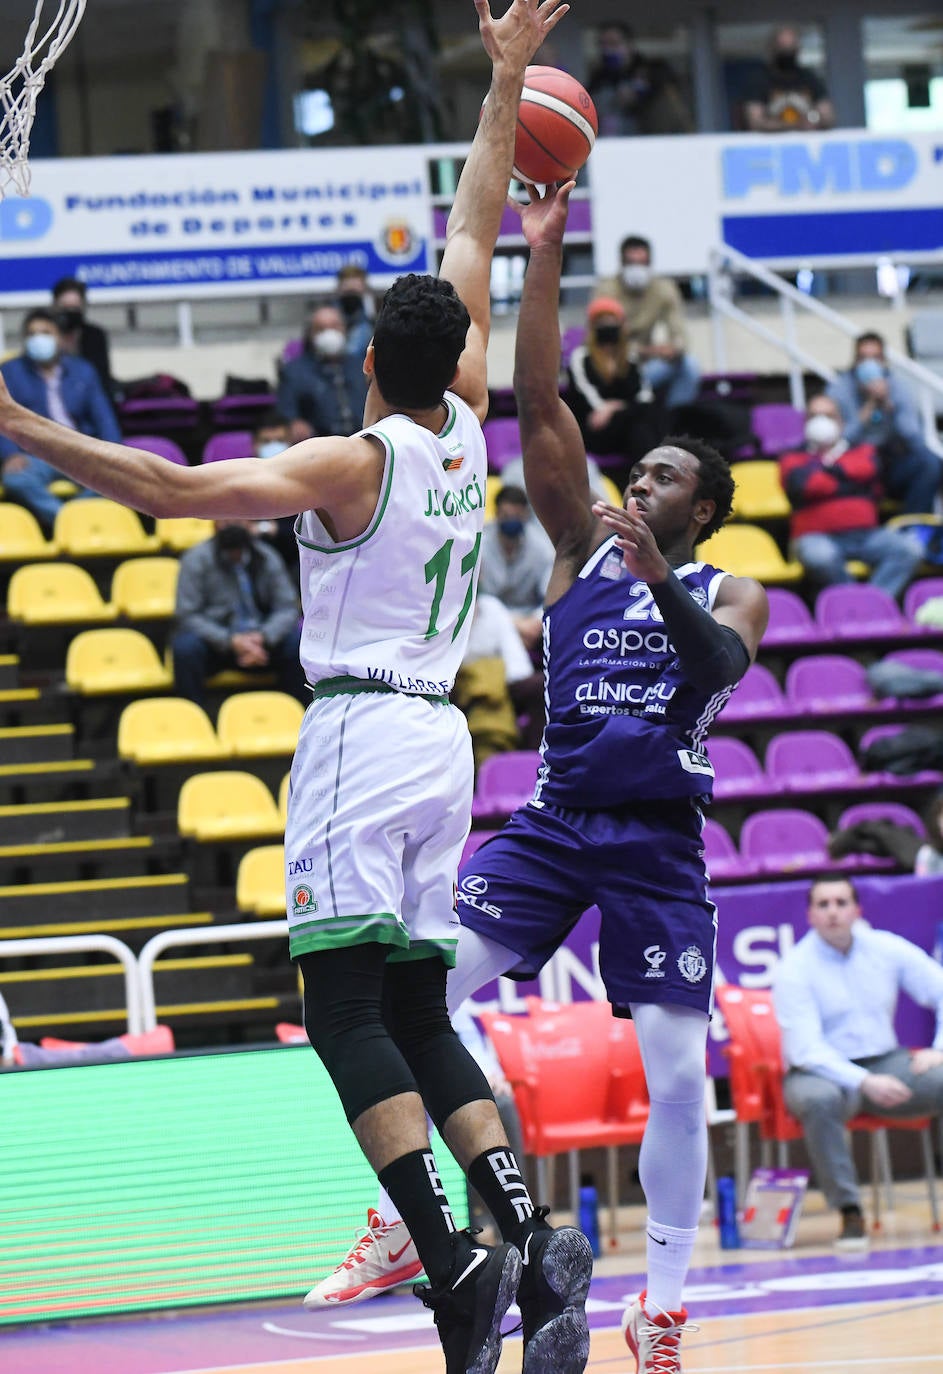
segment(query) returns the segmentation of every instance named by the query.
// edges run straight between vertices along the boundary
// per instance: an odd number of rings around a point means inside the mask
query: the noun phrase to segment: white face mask
[[[650,265],[631,263],[623,266],[621,274],[622,281],[627,290],[640,292],[645,290],[651,281],[653,273]]]
[[[55,358],[58,352],[58,341],[53,335],[45,333],[35,333],[27,336],[24,344],[26,355],[34,362],[40,364],[49,363]]]
[[[343,355],[346,347],[346,336],[342,330],[331,327],[320,331],[313,337],[313,346],[316,353],[320,358],[335,359]]]
[[[837,442],[841,434],[841,430],[837,421],[830,416],[822,413],[813,414],[806,422],[804,432],[806,441],[811,447],[820,448],[829,448]]]

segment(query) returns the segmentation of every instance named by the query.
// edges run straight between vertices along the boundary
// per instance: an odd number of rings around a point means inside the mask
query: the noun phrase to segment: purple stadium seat
[[[740,847],[741,857],[765,873],[804,869],[820,870],[837,867],[829,858],[827,851],[828,832],[823,821],[808,811],[793,809],[771,810],[757,811],[745,819],[741,832]]]
[[[909,620],[913,621],[919,607],[932,598],[943,597],[943,578],[935,577],[928,577],[913,583],[906,589],[904,600],[904,614]]]
[[[219,398],[210,404],[210,424],[213,430],[237,429],[244,430],[257,424],[259,420],[276,407],[277,396],[270,391],[228,395]]]
[[[900,663],[918,670],[937,672],[943,674],[943,651],[927,648],[909,648],[896,650],[886,656],[886,660]]]
[[[562,367],[567,368],[574,352],[584,341],[586,337],[586,328],[582,325],[568,327],[562,332],[561,343]]]
[[[199,403],[191,398],[180,396],[165,397],[150,397],[122,401],[117,408],[119,421],[124,434],[139,432],[155,432],[162,433],[193,429],[198,423],[200,411]]]
[[[499,474],[507,463],[521,456],[522,447],[518,420],[514,417],[501,417],[485,421],[483,431],[485,437],[490,470]]]
[[[885,591],[875,586],[866,584],[842,584],[826,587],[820,591],[815,604],[815,620],[825,636],[835,638],[870,638],[891,637],[908,632],[909,627],[895,600]]]
[[[753,664],[748,670],[724,707],[720,717],[725,723],[760,716],[790,715],[791,710],[776,679],[768,668],[760,664]]]
[[[178,444],[167,436],[142,434],[126,437],[124,441],[127,446],[153,453],[164,458],[173,463],[184,466],[188,465],[188,459]]]
[[[472,806],[472,817],[506,815],[530,799],[534,790],[540,759],[538,751],[509,751],[491,756],[483,762],[479,770]]]
[[[734,841],[723,825],[708,817],[703,823],[702,836],[705,863],[711,879],[715,881],[728,877],[749,875],[754,870],[742,860]]]
[[[774,456],[802,446],[804,439],[804,414],[790,405],[781,403],[755,405],[750,412],[750,428],[760,441],[762,453]]]
[[[290,362],[299,356],[304,350],[304,338],[298,338],[287,341],[284,346],[281,353],[281,362],[286,363]]]
[[[873,775],[863,775],[852,752],[842,739],[828,731],[808,730],[780,734],[771,739],[766,750],[765,767],[770,783],[777,782],[785,792],[802,792],[852,786],[865,788],[880,785],[880,780]]]
[[[471,830],[462,851],[459,867],[461,868],[477,851],[484,843],[500,832],[490,829]]]
[[[888,820],[898,825],[912,828],[922,839],[927,834],[922,820],[911,808],[901,803],[881,801],[874,801],[854,805],[846,809],[839,818],[837,828],[844,829],[868,820]]]
[[[242,458],[253,455],[253,438],[251,432],[234,430],[213,435],[207,440],[203,450],[202,460],[204,464],[238,458]]]
[[[881,704],[874,699],[862,664],[848,656],[838,655],[809,655],[793,662],[787,669],[785,687],[786,698],[795,711],[801,713],[832,712],[866,707],[881,710]]]
[[[794,592],[786,588],[770,587],[767,591],[770,615],[769,622],[763,638],[764,646],[798,643],[817,643],[823,638],[806,603]]]
[[[739,795],[746,796],[767,795],[770,790],[769,783],[759,760],[751,748],[743,741],[734,737],[721,736],[710,740],[708,753],[715,772],[713,794],[718,799]]]

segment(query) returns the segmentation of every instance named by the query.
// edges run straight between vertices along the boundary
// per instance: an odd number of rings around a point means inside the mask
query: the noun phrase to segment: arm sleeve
[[[860,406],[858,400],[857,391],[853,377],[846,373],[840,373],[826,389],[826,394],[840,408],[843,425],[843,436],[850,446],[854,446],[862,441],[865,428],[859,417]]]
[[[19,451],[18,446],[5,436],[0,435],[0,464]],[[15,372],[9,365],[5,364],[0,371],[14,400],[18,401]]]
[[[805,452],[797,452],[784,456],[780,461],[780,480],[786,495],[793,508],[800,508],[834,497],[838,488],[838,480],[834,471],[827,469],[820,460]]]
[[[894,937],[898,956],[900,985],[915,1002],[934,1011],[936,1015],[936,1029],[933,1044],[934,1048],[943,1050],[943,967],[922,949],[901,937]]]
[[[893,421],[896,432],[906,440],[922,440],[922,428],[918,408],[911,392],[898,378],[892,377],[890,381],[890,396],[893,406]]]
[[[819,1009],[800,968],[788,967],[785,961],[777,968],[773,985],[775,1013],[782,1032],[784,1060],[789,1066],[817,1074],[847,1090],[857,1089],[867,1076],[867,1071],[846,1058],[830,1046],[824,1036]]]
[[[110,400],[107,396],[97,373],[89,362],[87,365],[90,375],[88,379],[88,400],[95,437],[111,442],[122,443],[122,433]]]
[[[273,645],[277,643],[297,625],[299,614],[298,605],[291,579],[278,554],[273,551],[265,550],[265,569],[271,592],[271,607],[261,626],[261,631],[266,644]]]
[[[669,279],[664,279],[666,307],[664,315],[664,321],[668,331],[671,344],[682,352],[686,351],[688,346],[688,333],[683,311],[683,304],[680,291],[676,283]]]
[[[663,582],[650,584],[653,597],[662,614],[664,622],[685,674],[693,684],[711,694],[739,681],[749,667],[750,657],[743,640],[732,627],[719,623],[708,611],[700,607],[672,570]]]
[[[203,582],[202,563],[185,556],[180,561],[176,595],[176,623],[178,631],[185,631],[196,635],[218,650],[223,651],[229,648],[231,637],[229,629],[204,614],[202,588]]]
[[[277,389],[277,409],[286,420],[290,422],[301,418],[295,372],[291,364],[287,364],[282,370]]]

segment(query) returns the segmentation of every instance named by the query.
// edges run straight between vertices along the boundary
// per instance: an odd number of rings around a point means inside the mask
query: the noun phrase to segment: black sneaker
[[[869,1242],[865,1220],[860,1208],[853,1206],[842,1208],[842,1226],[840,1234],[834,1242],[835,1249],[844,1252],[866,1252],[869,1247]]]
[[[526,1225],[519,1242],[523,1258],[523,1271],[518,1293],[518,1303],[521,1311],[524,1343],[523,1374],[581,1374],[588,1362],[590,1341],[585,1305],[593,1270],[593,1256],[589,1242],[582,1232],[572,1227],[551,1228],[545,1219],[549,1209],[541,1206]]]
[[[493,1374],[501,1354],[501,1322],[516,1296],[522,1270],[521,1255],[517,1248],[508,1244],[492,1247],[477,1245],[467,1232],[453,1236],[454,1260],[449,1278],[438,1288],[416,1284],[413,1292],[432,1310],[446,1360],[446,1374]]]

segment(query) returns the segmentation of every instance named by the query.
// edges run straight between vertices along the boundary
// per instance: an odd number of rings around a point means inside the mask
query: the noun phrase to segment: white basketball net
[[[84,14],[86,0],[58,0],[58,11],[46,30],[39,36],[45,0],[37,0],[34,17],[27,34],[23,54],[8,73],[0,79],[0,199],[13,186],[18,194],[26,196],[30,188],[29,142],[37,101],[48,73],[71,40]]]

